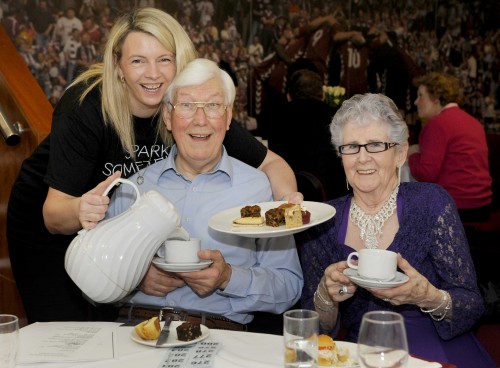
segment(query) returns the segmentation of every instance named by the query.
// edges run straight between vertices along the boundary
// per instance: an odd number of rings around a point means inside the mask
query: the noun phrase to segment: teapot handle
[[[105,197],[114,186],[121,185],[118,183],[122,183],[131,185],[134,189],[136,193],[136,197],[135,202],[131,205],[134,206],[140,198],[140,193],[137,186],[131,181],[127,179],[120,178],[116,178],[106,189],[103,194]]]

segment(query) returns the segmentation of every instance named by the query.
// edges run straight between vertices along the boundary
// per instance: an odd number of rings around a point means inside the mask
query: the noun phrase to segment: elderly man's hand
[[[217,289],[224,289],[228,284],[232,274],[231,267],[228,263],[226,263],[224,258],[220,251],[216,250],[202,250],[198,252],[199,259],[212,260],[213,262],[210,267],[199,271],[181,273],[177,273],[198,295],[203,296],[211,293]]]
[[[159,269],[153,264],[151,264],[145,276],[139,285],[139,289],[146,294],[161,297],[178,288],[185,286],[185,282],[174,273],[168,272],[163,271]]]

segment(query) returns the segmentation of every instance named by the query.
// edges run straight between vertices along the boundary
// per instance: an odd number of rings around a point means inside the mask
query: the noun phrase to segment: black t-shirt
[[[152,163],[168,156],[168,147],[164,146],[157,134],[157,117],[147,119],[135,118],[134,125],[136,144],[136,157],[135,161],[124,151],[114,130],[109,126],[104,125],[100,104],[101,98],[99,88],[93,89],[80,105],[81,88],[72,88],[66,91],[54,111],[51,133],[35,150],[31,156],[24,161],[17,179],[13,187],[9,205],[8,232],[17,231],[21,234],[32,224],[31,228],[47,231],[43,225],[42,207],[46,197],[49,186],[72,196],[80,196],[93,188],[117,170],[122,171],[122,177],[128,177],[136,172],[145,168],[148,162]],[[267,149],[248,132],[233,121],[224,141],[225,146],[230,155],[239,159],[254,167],[260,166],[267,153]],[[36,238],[34,233],[29,237]]]
[[[314,174],[323,182],[325,191],[328,199],[336,198],[346,194],[345,175],[342,165],[331,142],[331,134],[329,128],[332,118],[336,111],[323,101],[313,98],[303,98],[290,101],[280,113],[281,116],[275,116],[269,136],[269,148],[286,160],[294,171],[304,171]],[[300,135],[300,144],[294,144]]]

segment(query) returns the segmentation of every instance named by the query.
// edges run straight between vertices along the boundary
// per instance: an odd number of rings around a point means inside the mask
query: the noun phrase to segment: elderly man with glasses
[[[208,268],[191,272],[174,273],[162,271],[152,264],[137,292],[127,298],[127,305],[132,305],[132,316],[158,315],[158,308],[169,308],[166,312],[181,316],[188,314],[188,320],[199,321],[212,328],[235,329],[246,330],[253,317],[252,312],[261,311],[279,314],[293,306],[299,299],[303,284],[303,278],[293,236],[258,239],[218,233],[208,228],[208,220],[215,214],[229,208],[251,205],[272,200],[271,186],[265,174],[228,155],[223,145],[224,136],[230,125],[235,94],[235,88],[230,76],[213,62],[206,59],[196,59],[177,75],[167,91],[162,112],[166,128],[173,136],[175,143],[168,158],[152,165],[139,175],[145,179],[139,190],[146,192],[153,189],[162,193],[173,203],[181,215],[182,225],[192,237],[202,239],[202,249],[198,254],[200,259],[214,261]],[[133,190],[130,186],[121,186],[116,192],[109,209],[109,215],[115,215],[130,207]]]

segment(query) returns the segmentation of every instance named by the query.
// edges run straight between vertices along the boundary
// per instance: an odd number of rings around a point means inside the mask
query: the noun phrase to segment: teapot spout
[[[190,240],[190,235],[182,226],[177,228],[171,233],[170,233],[167,239],[170,240],[186,240],[184,241]]]

